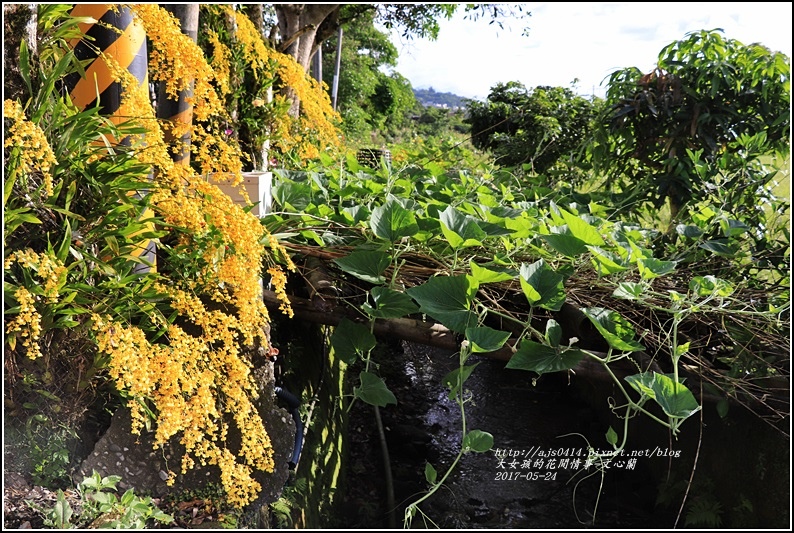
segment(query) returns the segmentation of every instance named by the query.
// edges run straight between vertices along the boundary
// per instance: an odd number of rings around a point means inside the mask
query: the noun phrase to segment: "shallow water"
[[[415,517],[413,527],[472,528],[634,528],[666,526],[651,514],[654,495],[643,485],[641,472],[608,472],[603,481],[593,467],[585,471],[586,439],[597,446],[606,447],[605,428],[600,426],[593,411],[575,396],[564,375],[545,376],[533,382],[534,373],[504,369],[504,363],[472,356],[466,364],[480,363],[465,385],[472,400],[466,403],[467,430],[478,429],[493,434],[494,446],[490,452],[465,454],[441,490],[419,507],[428,518]],[[448,398],[448,390],[442,384],[443,377],[458,366],[457,354],[420,345],[404,343],[395,346],[379,359],[380,372],[398,400],[398,405],[381,409],[387,435],[397,506],[395,513],[398,528],[402,526],[403,509],[429,486],[423,476],[426,462],[430,462],[441,477],[461,447],[461,417],[457,404]],[[351,419],[351,427],[362,442],[352,454],[353,464],[360,465],[350,471],[349,486],[353,495],[369,482],[369,493],[349,501],[345,512],[358,512],[360,521],[348,527],[387,527],[385,502],[374,507],[373,501],[386,502],[384,480],[375,481],[373,473],[382,472],[382,463],[368,405]],[[599,493],[600,499],[594,524],[593,514]],[[369,507],[365,513],[360,512],[363,500]],[[579,458],[579,468],[572,467]]]

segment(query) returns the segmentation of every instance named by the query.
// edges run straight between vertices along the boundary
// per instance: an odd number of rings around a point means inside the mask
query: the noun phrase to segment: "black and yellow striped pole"
[[[157,118],[162,120],[165,125],[164,132],[165,141],[171,148],[172,159],[178,164],[189,165],[190,159],[190,144],[191,140],[190,127],[192,123],[193,107],[191,99],[193,93],[191,84],[191,88],[179,92],[176,99],[166,93],[164,84],[160,84],[157,95]],[[163,4],[163,8],[174,16],[180,24],[182,32],[196,42],[198,33],[198,26],[199,4]]]
[[[75,4],[71,12],[71,16],[90,17],[94,22],[81,24],[81,29],[91,39],[77,40],[72,43],[75,55],[79,60],[92,60],[85,70],[87,76],[67,79],[71,100],[81,110],[98,105],[101,113],[117,125],[132,118],[132,112],[125,104],[123,97],[123,86],[115,77],[111,68],[99,52],[107,56],[129,72],[148,93],[148,63],[145,31],[140,21],[136,20],[129,8],[122,5],[102,4]],[[153,265],[152,270],[156,270],[156,246],[154,241],[146,239],[132,254]],[[151,270],[145,263],[135,267],[136,274]],[[140,215],[142,219],[151,216],[149,209]],[[111,142],[126,143],[112,138]]]

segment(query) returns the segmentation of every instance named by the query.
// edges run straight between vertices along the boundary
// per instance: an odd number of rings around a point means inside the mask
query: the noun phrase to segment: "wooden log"
[[[391,319],[376,319],[373,329],[375,335],[383,338],[398,339],[455,351],[459,349],[462,336],[440,324],[411,318],[393,318]],[[289,299],[296,319],[326,325],[337,326],[344,317],[354,322],[363,322],[364,320],[360,314],[355,314],[352,310],[342,307],[329,308],[312,300],[297,297],[289,295]],[[514,352],[515,339],[511,339],[504,348],[497,351],[484,353],[482,355],[496,360],[509,361]],[[273,312],[278,312],[280,302],[273,291],[264,290],[264,299],[266,306]]]
[[[376,319],[373,329],[375,335],[382,338],[403,340],[453,351],[459,350],[462,336],[440,324],[411,318],[393,318],[391,319]],[[361,314],[357,314],[351,309],[343,307],[330,307],[321,302],[289,295],[289,299],[296,319],[324,325],[336,326],[345,318],[362,324],[365,320]],[[612,378],[604,369],[602,365],[589,358],[585,358],[570,371],[579,378],[606,383],[612,382]],[[506,362],[511,359],[517,339],[511,338],[501,350],[478,354],[492,359]],[[621,378],[639,371],[633,363],[625,359],[610,368]],[[279,313],[280,302],[273,291],[264,290],[263,295],[265,304],[272,313]],[[700,396],[697,376],[690,372],[688,386],[696,397]],[[715,403],[721,398],[704,392],[700,400]],[[642,353],[639,361],[646,365],[648,356]],[[605,353],[588,350],[599,357],[606,357]],[[654,362],[651,369],[657,372],[662,372]],[[733,398],[727,398],[733,404],[739,403]]]

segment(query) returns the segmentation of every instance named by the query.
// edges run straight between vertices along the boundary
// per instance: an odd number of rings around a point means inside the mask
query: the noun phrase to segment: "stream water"
[[[480,363],[464,386],[472,395],[466,406],[467,431],[478,429],[492,434],[495,442],[490,452],[465,454],[440,490],[422,504],[412,526],[423,528],[632,528],[665,527],[668,521],[654,514],[654,486],[649,487],[639,465],[608,470],[603,478],[593,467],[585,469],[587,441],[596,446],[606,447],[605,432],[590,407],[574,395],[564,375],[547,375],[533,382],[533,373],[504,369],[504,363],[472,356],[466,364]],[[403,527],[404,508],[426,491],[425,464],[431,463],[441,478],[461,447],[461,416],[457,404],[448,398],[448,389],[441,384],[445,375],[459,366],[457,354],[405,342],[392,344],[377,358],[380,373],[399,401],[380,410],[388,444],[395,497],[392,520],[387,503],[386,478],[372,407],[360,403],[351,414],[351,452],[341,527]]]

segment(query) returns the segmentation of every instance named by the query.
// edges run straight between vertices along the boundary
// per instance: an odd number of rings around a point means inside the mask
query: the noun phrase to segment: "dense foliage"
[[[490,151],[499,164],[506,167],[524,166],[533,173],[542,174],[558,162],[572,159],[584,140],[589,137],[596,110],[595,103],[576,95],[569,89],[558,87],[538,87],[529,91],[519,82],[500,83],[493,87],[485,102],[469,101],[467,105],[468,116],[466,120],[471,126],[472,142],[475,147]]]
[[[733,191],[731,197],[725,199],[727,208],[741,212],[742,218],[754,217],[749,213],[772,177],[755,164],[759,156],[775,152],[786,153],[790,146],[790,60],[785,55],[771,51],[760,44],[746,45],[733,39],[725,39],[718,30],[692,32],[684,39],[672,43],[659,52],[657,68],[647,74],[634,67],[617,71],[610,76],[607,94],[608,109],[601,118],[602,126],[596,139],[589,147],[595,169],[610,176],[609,187],[624,194],[623,203],[652,201],[657,208],[669,199],[671,218],[675,220],[688,203],[712,196],[721,189]],[[740,176],[725,176],[738,171]]]
[[[350,141],[359,141],[371,144],[406,126],[407,115],[416,103],[409,82],[393,70],[397,61],[397,50],[385,34],[374,26],[374,12],[369,12],[352,20],[345,28],[342,40],[341,59],[342,68],[338,80],[337,108],[344,117],[342,128]],[[323,43],[323,76],[327,87],[333,87],[337,57],[338,34]],[[345,6],[341,14],[345,15],[347,9],[353,6]],[[390,68],[390,74],[383,71]]]
[[[431,162],[420,156],[396,168],[366,169],[350,157],[343,162],[327,159],[300,172],[281,171],[274,193],[276,209],[267,222],[290,237],[288,246],[296,259],[321,258],[348,313],[334,333],[332,343],[338,356],[361,369],[353,397],[380,407],[396,401],[371,358],[378,323],[404,317],[428,317],[466,340],[461,345],[459,370],[444,379],[462,410],[467,401],[464,383],[476,366],[467,360],[472,353],[507,351],[509,367],[541,374],[572,369],[585,359],[609,368],[629,359],[638,372],[616,383],[623,401],[615,409],[624,427],[606,429],[606,442],[615,448],[601,457],[604,461],[631,442],[631,419],[639,413],[649,416],[676,433],[690,427],[683,423],[701,408],[699,385],[721,397],[720,412],[727,415],[729,402],[741,402],[778,427],[788,414],[787,399],[766,390],[765,381],[788,375],[789,279],[768,268],[763,273],[776,281],[766,284],[737,274],[738,256],[752,249],[752,241],[723,212],[705,211],[682,230],[682,237],[674,246],[658,240],[659,231],[619,220],[609,205],[573,202],[550,190],[540,197],[537,189],[524,187],[514,174],[475,164],[456,171],[450,163]],[[461,453],[489,450],[489,434],[463,427]],[[573,330],[563,317],[570,302],[580,307],[587,325]],[[431,465],[426,472],[433,491],[445,478]],[[725,242],[739,253],[728,263],[720,246]],[[408,523],[421,512],[419,501],[406,509]],[[722,226],[725,234],[713,234]]]

